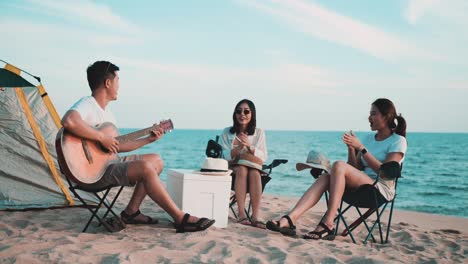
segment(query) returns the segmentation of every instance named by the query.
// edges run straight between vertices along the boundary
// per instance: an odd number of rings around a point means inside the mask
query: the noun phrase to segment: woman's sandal
[[[176,233],[194,232],[201,231],[205,230],[215,223],[215,220],[211,220],[207,218],[200,218],[197,222],[193,223],[189,223],[188,220],[190,216],[190,214],[186,213],[183,218],[181,223],[177,225],[175,225],[176,229]]]
[[[262,229],[266,229],[266,224],[262,221],[258,220],[254,220],[251,222],[251,226],[257,228]]]
[[[280,221],[275,221],[277,222],[271,221],[271,220],[267,222],[266,227],[268,229],[277,232],[279,232],[284,235],[293,237],[294,236],[296,235],[296,227],[293,223],[289,215],[283,215],[280,220],[283,218],[285,218],[288,222],[288,227],[280,227]]]
[[[148,224],[150,225],[157,224],[160,222],[157,220],[145,215],[146,219],[147,220],[140,220],[136,219],[136,217],[142,214],[140,210],[136,210],[138,211],[130,215],[123,211],[120,213],[122,221],[126,224]]]
[[[248,218],[246,217],[242,217],[244,218],[239,218],[236,222],[236,223],[244,225],[248,225],[248,226],[252,225],[252,224]]]
[[[304,235],[303,237],[304,239],[308,239],[319,240],[319,239],[326,240],[330,240],[330,241],[335,239],[335,228],[331,229],[326,225],[322,222],[320,222],[318,226],[322,227],[323,229],[320,231],[311,231]]]

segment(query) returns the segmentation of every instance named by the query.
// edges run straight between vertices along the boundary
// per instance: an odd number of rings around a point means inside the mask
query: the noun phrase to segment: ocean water
[[[442,133],[407,133],[408,151],[405,159],[402,176],[399,182],[395,207],[399,209],[465,217],[468,217],[468,134]],[[347,160],[347,149],[341,140],[342,132],[294,131],[266,131],[268,154],[267,164],[274,159],[287,159],[289,162],[274,169],[271,175],[272,179],[266,187],[264,192],[268,194],[295,197],[300,197],[315,180],[307,170],[299,172],[295,170],[295,163],[300,162],[305,162],[308,152],[312,149],[322,152],[329,157],[331,161]],[[176,129],[164,136],[161,140],[133,152],[136,153],[159,153],[163,158],[165,165],[161,178],[165,181],[167,169],[176,168],[199,169],[205,157],[206,145],[209,139],[214,139],[217,135],[221,134],[221,130],[181,130]],[[120,129],[123,135],[136,129]],[[361,138],[367,133],[357,132],[357,136]]]

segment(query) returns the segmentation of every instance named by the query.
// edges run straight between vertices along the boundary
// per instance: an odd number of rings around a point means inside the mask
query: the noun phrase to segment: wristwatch
[[[366,148],[364,146],[364,148],[360,150],[362,156],[366,154],[368,152]]]

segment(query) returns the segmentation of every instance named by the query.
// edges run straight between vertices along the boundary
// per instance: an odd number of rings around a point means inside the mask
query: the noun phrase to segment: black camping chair
[[[270,175],[273,169],[274,168],[280,165],[288,162],[288,160],[282,159],[275,159],[268,165],[263,165],[262,168],[263,173],[261,173],[262,194],[266,185],[271,179]],[[207,157],[216,158],[223,158],[222,150],[222,146],[218,142],[220,137],[217,135],[215,140],[209,140],[207,146],[206,153]],[[234,206],[237,202],[236,197],[235,199],[235,194],[231,194],[229,206],[236,219],[238,214],[235,213]],[[231,190],[234,191],[234,187],[235,179],[236,178],[235,173],[232,173]],[[246,213],[250,221],[253,221],[250,218],[251,202],[249,202],[249,206],[246,210]],[[249,193],[249,187],[247,184],[247,193]]]
[[[103,225],[107,231],[112,232],[116,232],[121,230],[125,228],[125,224],[120,218],[112,209],[124,186],[112,185],[107,186],[98,189],[81,186],[72,182],[66,174],[64,173],[66,179],[68,183],[70,191],[72,192],[74,196],[80,200],[84,207],[88,209],[91,213],[91,217],[89,219],[82,232],[86,232],[90,224],[95,217],[98,220],[99,224],[98,226]],[[82,191],[92,193],[99,201],[98,205],[92,205],[86,202],[80,195],[78,191]],[[110,204],[106,198],[113,187],[120,187],[111,202]],[[98,212],[103,205],[107,209],[104,214],[100,217],[98,214]],[[110,212],[114,217],[106,219],[106,218]],[[62,172],[63,173],[62,167],[60,168]]]
[[[382,176],[388,179],[393,179],[395,182],[395,191],[396,191],[398,180],[401,176],[402,166],[397,162],[393,161],[382,164],[379,170],[379,176],[373,184],[366,184],[353,191],[345,190],[340,207],[338,211],[336,230],[337,233],[340,221],[343,221],[345,228],[341,234],[343,237],[349,234],[353,242],[356,243],[356,240],[351,232],[363,222],[368,232],[364,242],[365,245],[371,237],[375,244],[376,240],[373,235],[373,231],[377,225],[378,227],[381,245],[387,243],[390,231],[393,210],[396,193],[393,199],[389,201],[384,198],[375,186],[379,179]],[[360,217],[354,221],[351,225],[348,225],[343,215],[352,207],[355,207]],[[381,220],[386,208],[390,203],[390,209],[385,237],[384,240]],[[375,212],[375,221],[370,227],[366,220]],[[362,215],[360,208],[368,208],[368,210]],[[345,202],[349,205],[344,209],[343,208],[343,202]]]

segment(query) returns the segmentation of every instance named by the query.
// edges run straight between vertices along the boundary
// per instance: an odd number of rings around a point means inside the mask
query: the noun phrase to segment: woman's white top
[[[362,143],[365,147],[375,158],[381,162],[385,161],[386,157],[390,153],[398,152],[403,154],[403,158],[398,162],[402,164],[405,158],[405,154],[407,150],[407,142],[405,138],[395,133],[383,140],[379,141],[375,139],[376,134],[369,134],[363,139]],[[392,200],[395,194],[395,180],[387,180],[380,178],[376,185],[380,192],[387,200]],[[364,166],[363,170],[370,178],[377,179],[378,175],[372,168],[368,167],[368,165],[364,158],[361,155],[361,160]]]
[[[248,140],[251,145],[255,148],[254,155],[259,158],[264,162],[267,160],[267,152],[265,132],[261,128],[256,128],[253,135],[248,135]],[[232,160],[231,151],[235,146],[233,145],[236,134],[229,131],[231,127],[226,127],[223,131],[221,138],[221,145],[223,149],[223,155],[225,159]],[[241,151],[247,151],[245,148]]]

